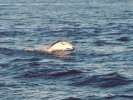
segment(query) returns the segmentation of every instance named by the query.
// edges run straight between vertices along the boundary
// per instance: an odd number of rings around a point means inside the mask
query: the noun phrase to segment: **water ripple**
[[[90,85],[94,86],[92,85],[104,88],[112,88],[117,86],[126,85],[130,83],[132,83],[132,81],[122,76],[117,73],[110,73],[112,74],[98,75],[94,75],[90,77],[83,79],[82,78],[82,82],[80,79],[79,83],[77,80],[74,84],[73,82],[73,85],[78,86],[85,86]]]

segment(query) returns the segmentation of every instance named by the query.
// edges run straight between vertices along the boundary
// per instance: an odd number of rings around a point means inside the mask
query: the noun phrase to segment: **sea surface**
[[[0,100],[133,100],[133,0],[0,0]],[[75,46],[75,49],[70,56],[56,56],[41,52],[30,51],[25,51],[24,48],[35,48],[41,46],[47,46],[58,40],[66,40],[70,42]]]

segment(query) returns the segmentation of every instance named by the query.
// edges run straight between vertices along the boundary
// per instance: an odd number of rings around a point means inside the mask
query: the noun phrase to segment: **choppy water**
[[[0,99],[3,100],[132,100],[133,98],[133,0],[65,0],[0,0]],[[42,45],[48,45],[60,39],[67,40],[71,42],[76,46],[76,49],[70,57],[58,57],[43,53],[37,52],[29,52],[23,51],[23,48],[30,47],[36,47]]]

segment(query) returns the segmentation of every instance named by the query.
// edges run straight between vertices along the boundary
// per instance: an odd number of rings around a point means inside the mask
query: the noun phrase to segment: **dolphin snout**
[[[70,51],[75,49],[75,47],[73,47],[65,49],[69,51],[70,49]]]
[[[73,50],[76,48],[73,46],[72,49]]]

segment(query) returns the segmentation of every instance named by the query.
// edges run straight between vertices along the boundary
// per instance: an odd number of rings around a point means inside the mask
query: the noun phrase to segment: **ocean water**
[[[133,0],[0,0],[0,100],[133,100]],[[76,48],[70,56],[61,57],[48,54],[40,52],[29,52],[22,50],[25,48],[33,48],[38,47],[42,45],[46,46],[51,44],[56,41],[60,39],[70,41]]]

